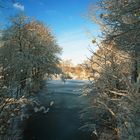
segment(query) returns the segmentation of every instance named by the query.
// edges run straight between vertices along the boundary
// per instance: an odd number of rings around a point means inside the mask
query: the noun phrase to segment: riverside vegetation
[[[99,140],[139,140],[140,132],[140,4],[139,0],[100,0],[96,6],[91,4],[89,8],[88,17],[91,21],[97,23],[101,27],[102,33],[100,40],[100,42],[93,38],[92,43],[98,47],[97,51],[90,50],[91,52],[91,57],[87,60],[85,64],[80,65],[78,71],[85,69],[86,72],[90,81],[90,85],[87,85],[88,90],[87,94],[92,103],[88,108],[84,107],[80,117],[88,122],[80,129],[89,129],[97,136]],[[30,107],[35,108],[34,112],[42,110],[46,113],[46,111],[35,98],[37,93],[43,86],[44,77],[49,78],[53,75],[62,74],[63,70],[59,66],[61,65],[60,60],[61,49],[58,45],[56,40],[49,27],[44,25],[42,22],[30,18],[21,13],[11,18],[10,18],[10,24],[5,28],[1,28],[0,41],[0,125],[0,139],[4,140],[11,139],[11,140],[22,139],[22,134],[21,123],[29,117],[28,110]],[[0,8],[4,8],[5,6],[0,0]],[[69,71],[77,71],[72,68]],[[93,111],[96,115],[92,116]]]

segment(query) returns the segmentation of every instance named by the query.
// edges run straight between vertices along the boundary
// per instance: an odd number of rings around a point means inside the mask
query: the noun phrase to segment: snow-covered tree
[[[2,71],[4,82],[4,83],[7,87],[14,85],[12,84],[18,85],[20,89],[22,89],[26,88],[26,85],[29,81],[36,82],[40,83],[46,73],[49,75],[54,74],[59,72],[59,67],[58,69],[57,65],[59,62],[59,54],[61,50],[58,46],[56,42],[55,38],[52,34],[49,28],[42,24],[41,22],[37,21],[33,21],[31,20],[27,17],[23,15],[18,15],[12,18],[11,19],[11,26],[4,30],[3,36],[4,44],[1,48],[1,58],[0,56],[2,67]]]
[[[138,140],[140,135],[139,126],[139,118],[140,114],[139,103],[140,82],[139,74],[140,56],[139,58],[140,50],[140,17],[139,0],[101,0],[98,4],[98,11],[96,11],[97,18],[93,14],[91,10],[90,15],[90,19],[91,18],[102,27],[102,37],[101,42],[103,46],[99,46],[99,50],[92,55],[90,68],[92,72],[92,77],[95,77],[94,84],[95,88],[98,86],[97,92],[97,96],[93,98],[97,104],[97,114],[104,116],[98,119],[101,120],[107,117],[103,122],[108,128],[108,126],[112,129],[114,129],[114,131],[117,135],[117,139],[129,140],[133,139]],[[100,133],[100,139],[113,139],[111,132],[106,130]],[[123,85],[124,89],[119,87]],[[114,45],[110,48],[110,44]],[[94,40],[93,43],[97,43]],[[91,5],[91,9],[93,8]]]
[[[0,139],[18,139],[17,137],[15,138],[16,132],[13,133],[13,126],[17,128],[15,121],[19,120],[23,121],[23,119],[29,116],[24,112],[27,104],[33,105],[33,99],[28,100],[31,94],[37,92],[40,88],[42,84],[43,79],[46,74],[49,75],[47,76],[62,72],[58,66],[60,58],[59,57],[61,49],[57,44],[56,40],[52,33],[50,29],[42,23],[36,20],[32,20],[28,17],[22,14],[20,14],[11,18],[10,23],[8,27],[2,31],[2,37],[0,41],[0,99],[0,119],[0,125],[1,123],[0,130]],[[14,134],[14,138],[9,137]]]
[[[100,17],[105,25],[106,27],[105,29],[104,27],[105,42],[108,43],[109,43],[113,41],[117,44],[118,48],[127,51],[131,56],[131,58],[133,62],[132,69],[132,82],[136,82],[137,81],[139,65],[140,61],[139,55],[140,53],[140,17],[139,0],[101,0],[100,5],[103,11],[100,15]]]

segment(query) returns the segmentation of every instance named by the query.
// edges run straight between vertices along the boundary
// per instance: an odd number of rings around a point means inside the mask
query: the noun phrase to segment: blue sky
[[[12,6],[12,10],[6,9],[4,12],[5,16],[8,16],[10,12],[10,14],[14,14],[14,13],[19,11],[23,11],[29,16],[34,17],[37,19],[42,21],[49,26],[50,26],[54,34],[55,35],[59,45],[63,48],[62,59],[72,59],[72,60],[75,64],[80,63],[82,63],[90,54],[88,49],[92,46],[91,41],[94,38],[98,35],[100,31],[98,26],[95,24],[87,20],[86,15],[88,8],[89,4],[92,3],[96,3],[96,0],[19,0],[20,3],[15,2]]]

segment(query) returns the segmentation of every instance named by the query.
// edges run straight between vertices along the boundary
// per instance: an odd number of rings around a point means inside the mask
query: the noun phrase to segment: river
[[[55,80],[53,81],[49,81],[46,83],[46,87],[45,87],[38,93],[38,97],[44,107],[45,105],[46,109],[50,104],[50,102],[52,106],[48,109],[50,109],[48,113],[43,114],[45,113],[39,112],[41,113],[35,113],[28,119],[24,132],[24,139],[27,140],[96,140],[96,138],[92,137],[91,139],[91,132],[87,131],[83,131],[79,129],[84,123],[80,118],[80,111],[89,105],[89,99],[85,96],[83,96],[82,90],[85,84],[87,84],[87,81],[73,80],[67,80],[65,83],[59,80]]]

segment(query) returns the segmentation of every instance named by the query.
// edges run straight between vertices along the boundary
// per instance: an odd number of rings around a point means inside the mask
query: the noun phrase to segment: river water
[[[87,106],[89,106],[89,99],[85,96],[83,96],[82,90],[84,86],[88,83],[87,81],[73,80],[67,80],[65,83],[59,80],[54,80],[56,81],[49,81],[45,84],[48,85],[42,89],[38,95],[38,97],[40,101],[45,108],[49,108],[49,112],[44,114],[43,112],[35,113],[29,118],[26,124],[24,132],[24,139],[27,140],[96,140],[96,138],[95,137],[91,137],[91,132],[89,131],[84,131],[78,128],[85,124],[84,123],[80,118],[81,114],[79,112]],[[51,104],[52,106],[49,105]]]

